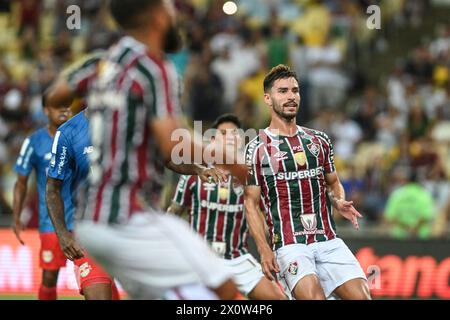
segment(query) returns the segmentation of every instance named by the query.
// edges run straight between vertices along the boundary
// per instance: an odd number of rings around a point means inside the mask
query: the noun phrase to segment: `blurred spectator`
[[[413,175],[409,178],[407,177],[410,173],[403,168],[404,184],[401,186],[390,195],[386,206],[385,215],[385,219],[389,226],[392,236],[400,239],[413,238],[428,239],[431,235],[432,223],[435,213],[435,209],[433,199],[430,193],[422,186],[417,183]],[[399,168],[398,171],[403,170]]]
[[[40,17],[41,7],[41,0],[19,0],[20,4],[20,22],[19,33],[21,36],[23,32],[28,26],[31,30],[33,35],[37,37]]]
[[[380,113],[384,107],[384,102],[378,97],[377,90],[373,87],[368,87],[365,91],[363,96],[358,106],[355,114],[353,118],[358,124],[363,131],[363,140],[369,141],[373,141],[377,134],[377,128],[375,120]]]
[[[288,48],[288,44],[287,40],[285,36],[285,31],[282,26],[278,24],[274,24],[271,28],[270,33],[270,37],[267,43],[267,51],[268,67],[269,69],[278,65],[279,64],[288,64],[289,54]]]
[[[427,134],[431,124],[424,110],[420,105],[415,105],[417,106],[413,106],[409,113],[408,120],[407,130],[410,140],[415,140],[423,137]]]
[[[224,111],[224,93],[222,81],[219,77],[210,67],[212,58],[209,50],[205,49],[202,55],[193,56],[190,61],[190,64],[186,72],[185,85],[185,96],[188,112],[191,116],[193,120],[202,120],[211,123]]]
[[[310,85],[309,103],[311,107],[312,112],[316,112],[322,108],[330,108],[337,109],[341,107],[345,97],[346,90],[349,85],[348,79],[344,75],[342,69],[342,61],[343,57],[338,48],[331,43],[331,39],[327,38],[325,42],[321,46],[313,47],[309,47],[307,53],[307,59],[309,74],[308,81]]]
[[[334,138],[334,146],[336,154],[345,161],[351,161],[354,155],[355,147],[363,137],[362,131],[358,123],[351,119],[342,112],[338,111],[334,111],[334,117],[333,122],[331,128],[331,134]]]

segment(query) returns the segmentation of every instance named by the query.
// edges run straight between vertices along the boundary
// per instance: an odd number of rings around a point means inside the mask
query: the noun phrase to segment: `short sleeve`
[[[192,176],[182,175],[180,178],[176,188],[176,190],[172,201],[176,204],[183,207],[187,207],[191,205],[192,187],[196,180],[196,176]]]
[[[142,88],[144,105],[148,111],[150,120],[162,119],[170,117],[181,117],[180,99],[181,81],[173,64],[168,61],[162,62],[156,61],[148,57],[145,57],[150,60],[143,60],[139,62],[137,70],[140,74],[139,79]]]
[[[324,167],[325,173],[331,173],[336,171],[334,161],[334,152],[333,145],[329,137],[324,132],[323,135],[325,140],[324,145],[325,143],[325,152]]]
[[[257,150],[258,148],[258,144],[256,140],[248,143],[245,149],[245,159],[248,170],[246,185],[250,186],[252,185],[257,186],[261,186],[261,179],[258,168],[260,162],[258,158],[258,154]]]

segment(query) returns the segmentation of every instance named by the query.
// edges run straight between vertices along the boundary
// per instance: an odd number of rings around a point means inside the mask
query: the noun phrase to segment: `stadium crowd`
[[[371,83],[361,67],[378,50],[386,50],[388,33],[400,27],[419,28],[428,9],[428,1],[416,0],[347,1],[289,0],[264,1],[258,0],[240,0],[238,14],[230,16],[224,14],[222,8],[224,1],[192,0],[177,0],[177,5],[185,46],[180,52],[171,56],[183,81],[182,106],[189,122],[201,119],[205,130],[218,115],[227,112],[236,113],[246,128],[263,128],[268,124],[269,110],[264,106],[261,83],[267,70],[280,63],[291,65],[299,75],[302,101],[297,123],[327,132],[334,143],[336,164],[348,196],[365,216],[365,229],[377,228],[385,235],[400,237],[449,237],[450,213],[450,34],[450,23],[437,25],[431,38],[410,50],[397,60],[393,69],[377,70],[380,81]],[[60,0],[0,0],[0,177],[0,214],[9,214],[14,178],[12,169],[23,140],[31,131],[43,125],[41,94],[61,69],[91,50],[104,47],[115,39],[114,25],[102,0],[79,0],[81,11],[81,29],[70,30],[66,27],[67,7],[74,1]],[[369,30],[366,25],[366,7],[371,4],[380,4],[382,15],[382,30]],[[397,191],[416,182],[419,193],[429,195],[429,201],[416,197],[401,197]],[[37,204],[33,196],[29,201],[31,214]]]

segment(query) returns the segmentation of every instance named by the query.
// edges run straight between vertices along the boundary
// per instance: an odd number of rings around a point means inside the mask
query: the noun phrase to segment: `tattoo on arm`
[[[48,177],[46,187],[46,202],[49,215],[56,232],[59,235],[65,232],[68,232],[67,227],[65,223],[64,204],[61,194],[62,185],[62,181]]]

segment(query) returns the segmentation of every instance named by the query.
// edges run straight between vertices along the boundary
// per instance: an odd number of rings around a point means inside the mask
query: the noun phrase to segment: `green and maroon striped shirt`
[[[203,237],[208,242],[212,245],[215,243],[222,243],[224,246],[223,258],[227,259],[233,259],[249,252],[247,242],[249,234],[248,228],[244,213],[244,205],[243,186],[237,183],[233,183],[233,179],[229,177],[227,182],[219,184],[203,182],[198,176],[181,176],[173,199],[173,202],[180,206],[189,208],[189,222],[192,229]]]
[[[272,243],[274,250],[286,245],[297,243],[307,244],[334,239],[337,235],[332,213],[331,203],[326,191],[325,174],[335,171],[332,143],[326,134],[319,131],[298,126],[298,133],[291,137],[272,134],[267,128],[246,145],[246,162],[249,168],[249,173],[247,185],[255,185],[261,187],[261,196]]]
[[[83,218],[102,223],[126,223],[132,214],[143,211],[149,206],[157,207],[157,200],[151,190],[160,190],[160,162],[159,153],[149,125],[154,120],[180,116],[179,95],[180,82],[174,66],[168,60],[162,60],[152,56],[144,44],[129,36],[125,36],[105,53],[95,69],[95,73],[90,81],[86,100],[88,107],[87,114],[90,124],[91,137],[94,150],[90,155],[91,169],[85,194],[87,206]],[[82,88],[83,77],[79,77],[73,86]],[[151,197],[154,201],[149,203]]]

